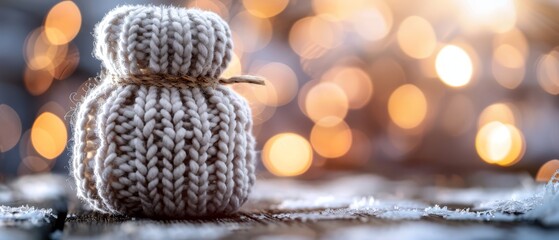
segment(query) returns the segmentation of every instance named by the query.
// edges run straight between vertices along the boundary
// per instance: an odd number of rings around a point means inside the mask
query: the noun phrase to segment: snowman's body
[[[227,24],[216,14],[195,9],[148,6],[122,6],[111,11],[95,28],[96,43],[95,56],[101,60],[107,73],[101,77],[100,84],[87,93],[77,110],[76,116],[72,165],[78,196],[95,209],[104,212],[163,218],[181,218],[207,216],[231,213],[237,210],[246,200],[254,182],[255,142],[251,132],[252,124],[250,110],[245,100],[229,88],[218,84],[217,80],[231,59],[231,36]],[[160,76],[177,76],[172,81]],[[192,81],[181,82],[181,76]]]

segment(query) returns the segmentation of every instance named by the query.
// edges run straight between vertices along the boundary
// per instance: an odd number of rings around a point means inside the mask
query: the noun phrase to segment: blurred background
[[[478,171],[513,172],[529,173],[541,180],[547,179],[559,164],[559,137],[559,0],[428,0],[424,1],[398,0],[276,0],[112,1],[1,0],[0,5],[0,178],[43,172],[67,173],[70,153],[72,111],[84,94],[88,78],[96,76],[102,65],[92,57],[94,25],[113,7],[124,4],[149,3],[193,7],[214,11],[230,23],[234,39],[234,57],[225,75],[253,74],[267,77],[266,87],[239,84],[232,87],[248,99],[251,105],[260,155],[258,168],[260,177],[280,176],[285,177],[314,178],[333,171],[361,171],[393,176],[421,173],[435,174],[443,179],[460,182],[461,176]]]

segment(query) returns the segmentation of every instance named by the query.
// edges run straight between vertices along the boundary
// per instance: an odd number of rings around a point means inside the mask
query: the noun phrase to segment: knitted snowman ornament
[[[78,197],[94,209],[102,212],[159,218],[179,218],[200,217],[233,213],[246,201],[255,179],[255,141],[251,133],[252,124],[250,108],[242,97],[223,84],[234,82],[262,83],[257,79],[242,77],[223,79],[219,77],[230,61],[232,48],[231,34],[228,26],[217,14],[196,9],[188,9],[163,6],[121,6],[109,12],[95,28],[95,57],[101,60],[106,72],[100,76],[100,83],[88,92],[76,111],[72,165],[72,174],[76,181]]]

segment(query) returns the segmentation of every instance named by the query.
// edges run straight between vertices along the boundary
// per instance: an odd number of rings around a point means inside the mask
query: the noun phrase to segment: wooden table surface
[[[478,216],[469,212],[460,213],[466,218],[454,219],[448,217],[454,209],[466,209],[482,198],[487,200],[530,192],[538,186],[523,186],[519,189],[516,184],[524,181],[521,176],[495,182],[508,182],[511,186],[480,184],[466,188],[454,188],[446,186],[434,186],[416,181],[392,181],[373,175],[355,175],[349,174],[322,180],[259,179],[251,194],[251,198],[239,213],[231,216],[209,219],[175,220],[152,220],[100,214],[89,210],[75,199],[70,180],[66,176],[54,175],[27,176],[0,186],[0,204],[13,207],[26,206],[53,210],[44,220],[32,223],[25,216],[13,219],[0,215],[0,239],[343,239],[529,239],[559,239],[559,227],[532,220],[510,220],[520,213],[511,212],[499,215]],[[431,208],[436,203],[444,204],[448,208]]]

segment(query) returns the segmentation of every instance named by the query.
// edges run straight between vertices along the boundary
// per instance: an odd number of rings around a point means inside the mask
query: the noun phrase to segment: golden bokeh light
[[[372,96],[373,92],[373,85],[372,81],[367,73],[361,69],[356,67],[335,67],[326,72],[321,78],[321,82],[330,82],[338,85],[345,93],[348,99],[349,109],[359,109],[363,107],[368,103]]]
[[[24,48],[24,58],[29,69],[36,70],[46,69],[52,73],[57,65],[64,60],[67,54],[68,49],[67,45],[55,45],[50,43],[47,38],[43,28],[38,28],[29,34],[25,41]]]
[[[66,56],[59,61],[58,60],[54,69],[49,69],[53,77],[58,80],[62,80],[67,78],[72,75],[77,68],[79,64],[80,56],[78,48],[74,44],[70,43],[67,51]]]
[[[494,48],[496,48],[503,45],[507,45],[512,46],[515,50],[520,52],[520,53],[524,59],[528,56],[529,52],[528,40],[527,40],[525,35],[522,31],[517,28],[514,28],[509,31],[502,33],[496,34],[494,38],[493,44]]]
[[[67,142],[67,131],[66,127],[64,123],[59,117],[52,113],[48,112],[44,112],[38,116],[32,127],[31,132],[31,141],[35,150],[42,156],[48,159],[53,159],[60,155],[64,150],[66,146]]]
[[[275,99],[275,89],[271,88],[266,88],[260,85],[256,86],[249,84],[236,84],[230,87],[246,99],[251,109],[252,117],[254,124],[258,125],[263,123],[270,119],[275,113],[276,108],[272,106],[268,106],[262,102],[262,98],[267,93],[274,94],[267,97]],[[264,98],[265,101],[268,101],[267,98]],[[269,101],[275,101],[274,99]]]
[[[404,129],[412,129],[418,127],[424,120],[427,114],[428,104],[424,94],[417,86],[410,84],[406,84],[397,88],[390,96],[388,104],[388,112],[393,122],[398,126]]]
[[[253,15],[260,18],[267,18],[272,17],[280,13],[285,9],[289,2],[289,0],[274,0],[270,1],[252,0],[243,0],[242,2],[247,11]]]
[[[252,92],[254,93],[255,99],[265,106],[270,106],[274,107],[278,105],[278,100],[279,94],[277,90],[270,80],[266,79],[264,80],[265,84],[264,86],[251,86]]]
[[[257,98],[265,104],[269,106],[282,106],[292,101],[297,94],[298,84],[297,76],[290,67],[282,63],[276,62],[271,62],[257,68],[255,71],[249,71],[256,73],[254,74],[266,78],[266,86],[258,86],[258,89],[262,89],[261,94],[257,94]]]
[[[241,75],[242,73],[242,65],[241,61],[237,55],[238,54],[233,53],[232,56],[231,60],[224,72],[223,71],[222,75],[224,78],[228,78]]]
[[[342,41],[342,27],[337,23],[331,20],[326,16],[315,16],[311,17],[306,17],[299,20],[293,25],[289,33],[289,43],[291,47],[297,54],[303,58],[310,59],[318,58],[324,54],[326,50],[328,50],[340,45]]]
[[[365,6],[366,2],[361,0],[351,1],[326,0],[325,0],[313,0],[312,5],[313,9],[316,14],[327,14],[339,20],[343,20],[350,17]]]
[[[311,166],[313,158],[313,152],[310,144],[306,139],[299,135],[294,133],[283,133],[276,135],[269,139],[264,146],[262,153],[262,158],[264,165],[268,171],[277,176],[296,176],[305,173]]]
[[[310,137],[310,141],[314,150],[320,155],[326,158],[336,158],[340,157],[344,155],[348,152],[351,147],[352,143],[352,134],[351,130],[347,124],[342,120],[335,120],[323,119],[312,128]],[[333,122],[338,122],[332,125],[329,124]]]
[[[338,21],[343,21],[349,24],[352,28],[351,30],[357,33],[362,38],[369,41],[374,41],[384,38],[390,31],[393,20],[392,13],[388,5],[382,1],[357,0],[353,1],[325,0],[314,0],[312,4],[314,12],[318,15],[326,15],[331,17]]]
[[[495,103],[485,108],[482,112],[479,117],[478,124],[478,129],[490,122],[496,121],[507,124],[514,125],[517,123],[513,106],[507,103]]]
[[[45,24],[45,30],[46,36],[50,43],[57,45],[65,44],[69,42],[75,38],[78,33],[80,29],[82,20],[80,11],[77,5],[72,1],[62,1],[57,4],[51,9],[46,17]]]
[[[206,0],[191,0],[189,1],[188,2],[187,7],[200,9],[212,11],[220,16],[224,19],[228,19],[229,17],[229,11],[227,7],[222,1]]]
[[[347,20],[353,26],[353,30],[363,39],[369,41],[376,41],[385,38],[389,33],[393,23],[392,13],[389,7],[382,1],[361,1],[365,4],[352,14],[350,16]],[[339,1],[345,4],[349,1]]]
[[[49,88],[53,82],[53,78],[49,72],[49,71],[41,69],[37,70],[33,70],[26,67],[24,74],[23,82],[28,92],[32,95],[37,96],[42,94],[46,92]]]
[[[509,89],[514,89],[519,86],[524,78],[525,72],[525,60],[522,52],[513,46],[508,44],[502,44],[495,49],[493,53],[492,70],[493,75],[498,83],[502,86]]]
[[[453,87],[460,87],[464,86],[469,83],[472,77],[473,73],[473,64],[471,59],[467,52],[463,49],[455,45],[447,45],[440,50],[437,56],[436,61],[436,70],[439,77],[446,85]]]
[[[437,38],[434,30],[429,22],[423,18],[416,16],[410,16],[402,21],[397,32],[397,40],[400,47],[404,53],[413,58],[422,59],[429,57],[435,49],[437,44]]]
[[[329,124],[334,124],[344,119],[348,111],[349,106],[348,99],[343,90],[338,85],[331,83],[318,83],[309,90],[305,97],[305,110],[308,117],[316,123],[320,122],[325,123],[324,121],[319,121],[324,119],[335,120]]]
[[[524,66],[524,57],[520,51],[514,47],[508,44],[502,44],[495,49],[493,53],[494,60],[499,64],[506,67],[511,68],[519,68]]]
[[[297,104],[299,108],[299,109],[303,114],[307,115],[306,106],[306,98],[308,94],[309,91],[321,81],[315,80],[310,80],[305,83],[299,88],[299,92],[297,96]]]
[[[525,141],[521,132],[513,125],[503,123],[496,121],[488,123],[481,127],[476,136],[475,145],[476,150],[481,159],[488,163],[503,166],[511,166],[521,159],[525,150]]]
[[[540,58],[537,67],[537,78],[540,85],[544,90],[550,94],[559,95],[559,51],[556,49]]]
[[[20,138],[22,133],[22,129],[21,122],[19,116],[15,110],[9,106],[5,104],[0,104],[0,153],[6,152],[14,147],[18,142]]]
[[[508,89],[515,89],[521,84],[524,79],[526,72],[526,60],[529,50],[528,44],[525,35],[519,30],[515,28],[512,30],[496,35],[493,42],[494,49],[492,63],[492,73],[496,81],[502,86]]]
[[[230,25],[233,32],[236,33],[236,37],[238,37],[243,46],[243,50],[246,52],[254,52],[263,48],[269,43],[272,37],[272,25],[268,19],[258,18],[247,12],[244,11],[237,14],[231,21]]]
[[[465,28],[470,29],[483,29],[499,33],[505,32],[510,30],[515,27],[517,15],[516,8],[514,0],[460,0],[461,5],[462,21]]]
[[[547,162],[541,166],[536,175],[536,181],[541,182],[548,182],[554,175],[558,170],[559,172],[559,160],[555,159],[554,159]]]

